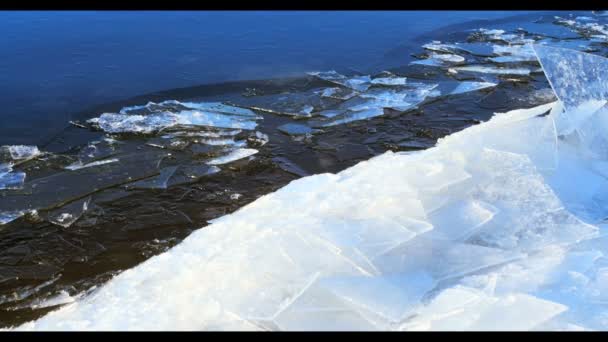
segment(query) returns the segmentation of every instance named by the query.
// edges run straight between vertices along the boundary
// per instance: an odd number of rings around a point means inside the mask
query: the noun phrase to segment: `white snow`
[[[18,328],[25,330],[397,330],[555,330],[608,329],[608,262],[605,218],[608,213],[608,153],[587,153],[605,142],[605,135],[593,134],[592,141],[577,138],[604,129],[605,112],[593,106],[578,106],[576,112],[566,111],[560,101],[532,108],[497,114],[489,121],[440,139],[435,147],[415,153],[386,153],[335,174],[320,174],[298,179],[195,232],[176,247],[118,275],[96,291]],[[564,76],[574,78],[562,84],[578,83],[575,71]],[[573,129],[567,115],[579,115]]]

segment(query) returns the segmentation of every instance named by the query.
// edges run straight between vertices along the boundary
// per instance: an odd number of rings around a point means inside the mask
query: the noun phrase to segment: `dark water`
[[[401,64],[409,56],[405,53],[387,54],[391,49],[408,43],[417,36],[444,26],[473,20],[496,19],[531,12],[429,11],[374,11],[322,12],[308,11],[156,12],[0,12],[0,144],[41,144],[64,127],[74,114],[94,105],[159,90],[232,80],[257,79],[282,76],[314,70],[349,68],[365,71]]]

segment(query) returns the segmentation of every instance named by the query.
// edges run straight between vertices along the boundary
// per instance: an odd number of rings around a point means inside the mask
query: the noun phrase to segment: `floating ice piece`
[[[464,62],[465,58],[461,56],[453,54],[437,53],[431,53],[427,59],[420,60],[411,62],[410,64],[417,64],[433,66],[446,66],[454,64],[458,64]]]
[[[0,164],[0,190],[8,190],[21,189],[25,180],[26,176],[25,172],[17,171],[12,171],[12,164]]]
[[[255,149],[244,148],[240,148],[230,152],[229,154],[211,160],[206,163],[212,165],[219,165],[229,163],[241,159],[246,158],[259,152]]]
[[[110,159],[102,160],[89,163],[83,165],[81,161],[72,164],[65,167],[65,169],[70,170],[77,170],[85,168],[98,166],[116,162],[120,161],[116,158],[112,158]]]
[[[500,68],[492,66],[471,65],[469,66],[457,67],[453,68],[458,71],[462,71],[482,73],[496,74],[519,75],[530,75],[530,69],[518,68]]]
[[[343,88],[339,87],[335,87],[333,88],[326,88],[321,92],[321,96],[324,97],[332,98],[342,100],[346,100],[351,98],[357,95],[359,93],[351,89]],[[372,82],[373,84],[373,79]]]
[[[1,148],[7,150],[14,161],[22,161],[31,159],[41,154],[37,146],[21,145],[12,145],[8,146],[2,146]]]
[[[463,81],[465,82],[460,82],[449,94],[453,95],[465,93],[479,90],[494,87],[498,85],[496,83],[488,82],[483,82]]]
[[[248,109],[226,105],[218,102],[204,103],[181,103],[177,101],[166,101],[159,104],[150,103],[145,106],[136,106],[121,110],[120,114],[110,113],[105,113],[98,117],[88,121],[95,124],[108,133],[150,133],[178,125],[215,127],[219,128],[254,129],[257,125],[255,121],[258,117],[254,112]],[[143,108],[150,112],[145,115],[130,113]],[[160,110],[149,108],[153,105],[160,106]],[[172,108],[166,104],[173,104]]]
[[[498,63],[521,62],[532,61],[536,61],[537,59],[536,55],[532,46],[532,44],[527,44],[523,45],[494,45],[494,53],[495,53],[501,56],[490,58],[491,61]]]

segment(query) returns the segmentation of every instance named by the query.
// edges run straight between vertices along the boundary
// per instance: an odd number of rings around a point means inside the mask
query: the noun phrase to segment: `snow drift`
[[[118,275],[100,289],[18,329],[57,330],[200,330],[266,329],[273,330],[465,330],[608,329],[608,249],[603,220],[608,214],[608,114],[605,106],[608,75],[607,61],[600,57],[562,49],[538,46],[536,52],[560,102],[495,115],[491,120],[441,139],[434,148],[415,153],[386,153],[337,174],[321,174],[299,179],[192,234],[176,247]],[[575,91],[564,90],[576,84]]]

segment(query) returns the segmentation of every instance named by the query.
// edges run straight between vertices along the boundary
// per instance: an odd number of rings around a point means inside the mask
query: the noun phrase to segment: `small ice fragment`
[[[483,89],[497,86],[497,84],[489,82],[474,82],[466,81],[458,84],[458,85],[455,89],[450,92],[451,95],[459,94]]]
[[[256,147],[260,147],[266,145],[264,144],[268,143],[269,139],[268,135],[265,134],[259,131],[256,131],[254,135],[250,135],[247,139],[248,141]]]
[[[456,67],[455,70],[460,71],[476,72],[481,73],[497,74],[520,75],[530,75],[530,69],[518,68],[501,68],[488,66],[474,65],[470,66]]]
[[[21,189],[25,180],[26,176],[25,172],[17,171],[13,171],[11,164],[0,164],[0,190],[10,190]]]
[[[92,197],[89,197],[84,199],[72,202],[60,208],[54,210],[49,213],[47,217],[48,221],[54,224],[67,228],[71,226],[75,222],[87,211]]]
[[[291,123],[287,123],[276,128],[280,131],[286,134],[291,135],[302,135],[309,134],[313,132],[313,129],[307,125]]]
[[[237,200],[242,197],[242,194],[234,193],[236,194],[231,194],[230,197],[231,200]]]
[[[15,145],[7,146],[12,158],[17,161],[31,159],[41,154],[37,146]]]
[[[0,225],[4,225],[13,221],[26,214],[24,213],[26,212],[20,211],[4,212],[0,211]]]
[[[113,159],[109,159],[98,161],[93,162],[85,164],[83,164],[80,161],[72,164],[65,167],[65,169],[72,170],[77,170],[85,168],[103,165],[111,163],[118,162],[118,159],[114,158]]]
[[[232,162],[241,159],[246,158],[259,152],[255,149],[244,148],[240,148],[230,152],[229,154],[213,159],[207,162],[207,164],[212,165],[220,165]]]
[[[74,297],[70,296],[68,292],[61,290],[58,294],[54,296],[38,302],[31,306],[32,309],[37,309],[51,307],[71,303],[76,301],[80,296],[76,296]]]

